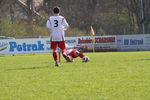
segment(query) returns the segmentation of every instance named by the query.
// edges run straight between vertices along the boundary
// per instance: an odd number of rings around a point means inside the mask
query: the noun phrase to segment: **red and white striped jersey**
[[[65,32],[64,32],[68,27],[69,26],[66,20],[63,16],[51,16],[47,21],[46,26],[51,32],[51,36],[50,34],[51,38],[51,41],[64,41],[65,39]]]

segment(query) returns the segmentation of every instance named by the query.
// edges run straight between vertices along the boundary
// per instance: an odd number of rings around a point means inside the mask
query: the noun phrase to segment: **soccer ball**
[[[86,56],[82,58],[82,61],[85,62],[89,62],[90,59]]]

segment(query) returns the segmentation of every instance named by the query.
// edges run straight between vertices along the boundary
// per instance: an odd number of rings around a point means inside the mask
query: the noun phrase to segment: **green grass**
[[[106,52],[104,53],[87,53],[91,61],[87,63],[82,63],[80,58],[75,59],[75,62],[71,63],[66,63],[62,57],[61,67],[55,67],[53,59],[51,54],[19,55],[12,56],[10,55],[0,56],[0,100],[150,100],[150,52]]]

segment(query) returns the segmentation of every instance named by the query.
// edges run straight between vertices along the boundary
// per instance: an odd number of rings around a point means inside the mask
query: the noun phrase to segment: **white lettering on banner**
[[[115,50],[116,52],[116,46],[117,48],[116,43],[116,36],[95,36],[94,39],[94,47],[96,51],[105,51],[103,50],[109,51],[113,50],[114,51]],[[92,42],[93,42],[92,37],[79,37],[78,40],[78,45],[86,45],[87,47],[87,51],[91,51],[93,47]]]
[[[115,37],[96,37],[95,39],[95,43],[102,43],[115,42]]]
[[[115,42],[115,37],[95,37],[94,39],[95,43],[106,43]],[[78,38],[78,43],[92,43],[92,39],[89,37],[85,38]]]
[[[81,38],[83,39],[78,38],[78,43],[92,43],[92,39],[90,38],[85,38],[87,39]]]

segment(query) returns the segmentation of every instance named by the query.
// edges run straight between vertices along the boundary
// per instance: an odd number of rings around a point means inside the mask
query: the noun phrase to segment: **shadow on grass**
[[[6,69],[9,70],[27,70],[40,69],[49,68],[51,66],[46,65],[48,66],[40,67],[32,67],[24,68],[20,68],[10,69]]]

